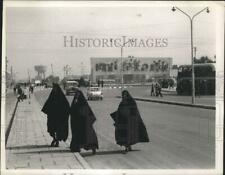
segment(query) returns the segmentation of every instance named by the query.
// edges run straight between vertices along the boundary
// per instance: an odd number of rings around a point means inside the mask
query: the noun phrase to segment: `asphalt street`
[[[81,155],[90,166],[91,168],[100,169],[145,169],[149,168],[158,169],[164,169],[168,168],[173,169],[194,168],[214,168],[215,164],[215,110],[204,109],[180,106],[163,104],[148,102],[137,102],[140,113],[145,124],[149,135],[150,141],[149,143],[139,143],[133,146],[133,151],[132,151],[124,155],[124,148],[119,146],[115,143],[113,122],[110,116],[110,113],[116,110],[121,99],[115,97],[120,95],[120,90],[113,89],[104,91],[104,97],[103,101],[88,101],[97,119],[94,125],[94,127],[97,133],[99,144],[99,149],[96,155],[92,155],[91,152],[82,150]],[[35,96],[40,104],[40,110],[47,98],[50,90],[43,90],[35,92]],[[69,102],[72,103],[73,96],[67,96]],[[71,139],[71,133],[69,139]]]

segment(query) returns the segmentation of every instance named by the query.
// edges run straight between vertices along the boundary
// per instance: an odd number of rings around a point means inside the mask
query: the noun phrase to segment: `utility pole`
[[[5,69],[6,73],[6,77],[7,75],[8,67],[8,63],[9,61],[6,55],[5,59],[6,57],[6,71]]]
[[[30,84],[30,73],[29,69],[27,70],[28,76],[28,81]]]
[[[11,65],[11,86],[13,83],[13,67]]]
[[[123,69],[123,48],[124,48],[126,44],[130,42],[131,43],[135,41],[133,39],[129,39],[127,42],[123,42],[121,46],[121,50],[120,53],[121,51],[120,55],[121,53],[120,62],[120,70],[121,84],[121,92],[124,88],[124,84]],[[110,39],[111,44],[113,41],[113,39]]]
[[[54,76],[53,67],[52,63],[51,66],[52,76]]]
[[[81,76],[85,75],[84,74],[84,71],[83,62],[81,62]]]
[[[197,47],[194,47],[194,58],[197,59],[196,54],[197,51]]]

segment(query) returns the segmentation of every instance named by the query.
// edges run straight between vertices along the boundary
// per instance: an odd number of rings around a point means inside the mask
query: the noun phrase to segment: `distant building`
[[[141,83],[150,81],[151,79],[164,78],[169,78],[171,73],[172,65],[172,58],[166,57],[124,57],[123,60],[123,68],[122,72],[124,81],[124,83]],[[94,57],[96,58],[91,58],[91,81],[95,83],[99,80],[115,80],[116,84],[121,82],[121,58],[119,57],[103,57],[99,58]]]

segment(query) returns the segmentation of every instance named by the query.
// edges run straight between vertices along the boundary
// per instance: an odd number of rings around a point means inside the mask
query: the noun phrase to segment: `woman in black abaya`
[[[70,148],[72,152],[80,152],[80,149],[83,148],[86,150],[92,150],[93,154],[95,154],[96,150],[97,148],[98,150],[98,142],[96,134],[94,130],[93,126],[92,126],[96,119],[82,92],[79,90],[77,90],[74,97],[71,107],[70,111],[71,117],[71,121],[72,139],[70,144]]]
[[[58,84],[54,83],[53,86],[53,88],[49,96],[42,109],[42,113],[43,111],[46,115],[47,113],[47,130],[49,133],[52,138],[53,136],[53,142],[52,140],[51,146],[59,147],[59,141],[66,141],[66,140],[68,136],[68,128],[69,108],[69,103],[66,98],[63,92]]]
[[[125,146],[125,152],[130,151],[132,150],[131,145],[141,142],[149,142],[148,134],[145,126],[142,120],[135,101],[131,96],[127,90],[122,91],[122,100],[119,105],[118,110],[111,114],[111,116],[113,119],[115,123],[114,122],[115,130],[115,137],[117,144],[121,146]]]

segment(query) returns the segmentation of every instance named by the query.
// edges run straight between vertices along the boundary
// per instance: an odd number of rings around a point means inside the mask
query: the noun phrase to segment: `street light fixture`
[[[172,7],[171,11],[172,10],[174,13],[177,9],[178,10],[188,17],[190,21],[191,33],[191,56],[192,64],[191,62],[192,66],[192,104],[195,104],[195,80],[194,65],[193,49],[193,22],[194,18],[202,12],[206,10],[207,14],[208,13],[210,12],[208,7],[205,8],[201,10],[192,16],[192,17],[182,10],[180,8],[176,7]]]

